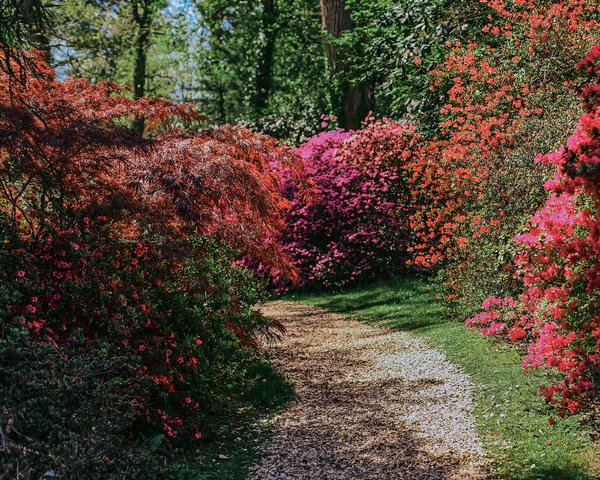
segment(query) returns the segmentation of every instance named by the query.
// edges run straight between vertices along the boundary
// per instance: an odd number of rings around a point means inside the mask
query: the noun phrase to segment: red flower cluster
[[[544,115],[544,99],[559,94],[558,89],[568,91],[572,60],[581,56],[581,49],[596,42],[593,35],[598,29],[598,23],[593,14],[598,7],[590,0],[573,0],[554,2],[480,0],[495,11],[496,17],[489,16],[490,22],[483,30],[493,37],[489,45],[457,42],[447,45],[450,49],[445,62],[432,71],[432,90],[439,89],[446,94],[447,101],[441,111],[440,135],[424,146],[413,177],[412,192],[417,208],[410,221],[417,239],[413,248],[415,264],[430,268],[441,265],[458,250],[468,248],[469,242],[489,233],[489,226],[480,218],[481,205],[486,203],[490,176],[496,176],[503,167],[503,162],[519,144],[528,141],[523,124]],[[548,58],[552,59],[553,70],[551,79],[539,69]],[[502,211],[498,205],[494,212]]]
[[[600,46],[595,46],[579,65],[589,75],[590,83],[583,92],[587,112],[580,117],[578,129],[562,148],[541,158],[542,162],[556,166],[556,174],[545,186],[551,193],[545,205],[531,217],[527,230],[515,238],[522,248],[513,261],[517,268],[515,275],[525,285],[518,301],[512,299],[500,304],[491,299],[483,305],[486,311],[468,320],[468,325],[484,325],[483,333],[494,334],[509,328],[508,334],[512,341],[528,336],[530,353],[523,363],[529,367],[549,366],[562,372],[562,381],[541,390],[551,403],[558,403],[564,412],[574,412],[584,407],[597,396],[600,386],[598,375],[600,368],[600,100],[597,94],[600,87]]]

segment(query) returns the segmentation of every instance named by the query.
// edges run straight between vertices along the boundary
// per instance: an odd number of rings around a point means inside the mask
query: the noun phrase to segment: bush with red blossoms
[[[473,316],[490,292],[500,292],[499,296],[513,293],[515,283],[506,267],[514,253],[513,236],[522,228],[531,214],[546,201],[543,185],[552,171],[548,165],[533,161],[538,153],[553,150],[567,138],[581,112],[574,86],[580,82],[573,66],[600,38],[600,25],[597,14],[597,2],[586,0],[538,1],[482,0],[473,3],[474,10],[487,11],[487,21],[480,32],[473,31],[468,40],[447,42],[445,60],[430,73],[431,81],[430,90],[439,96],[441,106],[436,122],[425,130],[436,133],[423,144],[423,151],[415,165],[411,186],[416,207],[411,217],[411,227],[416,241],[410,246],[412,263],[436,271],[447,301],[461,318]]]
[[[541,157],[540,161],[556,167],[556,175],[545,184],[550,195],[545,205],[532,216],[526,230],[515,238],[520,248],[514,259],[515,277],[522,282],[523,290],[517,299],[509,298],[502,300],[490,298],[483,305],[485,311],[468,320],[469,325],[483,327],[483,332],[489,334],[507,334],[512,341],[525,340],[529,345],[529,353],[522,364],[526,367],[550,367],[561,372],[561,381],[543,388],[541,392],[550,402],[559,406],[562,413],[575,412],[590,406],[597,398],[600,387],[600,95],[600,46],[596,46],[578,66],[589,76],[590,82],[583,92],[586,111],[580,118],[577,129],[564,145],[554,152]]]
[[[250,272],[232,264],[242,253],[259,259],[270,269],[294,275],[284,253],[274,240],[283,226],[281,215],[288,203],[281,195],[282,181],[269,165],[275,160],[303,186],[302,168],[297,158],[268,137],[228,127],[194,133],[175,125],[203,122],[192,106],[147,99],[131,100],[123,97],[119,87],[108,83],[92,84],[79,78],[58,82],[53,71],[40,57],[33,57],[35,75],[24,65],[11,64],[13,73],[0,70],[0,313],[3,317],[0,332],[0,424],[4,437],[0,455],[3,475],[38,478],[49,468],[64,478],[129,478],[134,468],[136,478],[168,478],[168,474],[157,472],[165,462],[155,456],[159,448],[197,444],[215,412],[226,410],[231,396],[243,386],[246,350],[260,333],[271,334],[273,326],[250,307],[263,297]],[[136,119],[144,119],[148,126],[144,137],[125,125]]]
[[[408,212],[411,207],[401,167],[411,158],[413,149],[413,129],[410,125],[388,121],[369,121],[362,130],[352,132],[337,130],[324,132],[311,138],[296,150],[305,162],[306,173],[314,186],[315,199],[307,199],[299,193],[294,181],[287,181],[283,193],[291,202],[291,207],[285,214],[286,227],[281,242],[300,273],[300,287],[336,287],[389,275],[403,269],[408,239]],[[396,168],[389,167],[391,163],[398,164]]]

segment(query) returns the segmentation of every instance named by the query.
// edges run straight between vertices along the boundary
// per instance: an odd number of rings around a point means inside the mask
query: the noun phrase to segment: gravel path
[[[267,316],[281,320],[288,329],[283,342],[268,346],[276,365],[295,385],[297,399],[284,413],[274,420],[276,431],[269,443],[264,446],[265,458],[255,469],[256,478],[264,480],[295,479],[310,480],[415,480],[436,479],[469,480],[486,478],[486,461],[469,412],[472,406],[472,392],[469,378],[419,338],[407,332],[374,328],[321,309],[290,302],[277,301],[263,305],[261,309]]]

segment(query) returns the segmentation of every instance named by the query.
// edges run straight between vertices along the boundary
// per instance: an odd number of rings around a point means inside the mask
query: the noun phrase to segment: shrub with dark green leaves
[[[111,302],[110,295],[90,288],[85,283],[62,284],[61,294],[82,315],[103,311],[96,319],[97,333],[92,338],[82,327],[71,332],[68,341],[46,342],[39,338],[33,341],[27,326],[3,321],[3,334],[0,340],[0,377],[3,381],[1,423],[6,447],[0,452],[5,471],[12,475],[17,471],[29,478],[37,478],[48,469],[66,478],[163,478],[171,463],[173,433],[193,437],[195,431],[210,436],[213,423],[219,418],[232,413],[245,393],[246,370],[254,357],[251,332],[267,331],[268,322],[249,307],[264,296],[250,272],[233,265],[234,251],[214,240],[192,240],[193,248],[205,250],[206,256],[200,261],[187,263],[176,281],[188,283],[189,295],[168,294],[169,284],[159,287],[146,284],[144,294],[147,302],[152,302],[154,315],[161,311],[172,332],[166,339],[149,335],[151,328],[143,318],[132,319],[134,311],[122,306],[142,294],[143,275],[119,275],[131,290],[124,291]],[[173,387],[165,389],[163,384],[171,375],[169,366],[151,353],[154,341],[168,341],[174,362],[179,364],[180,377],[171,379]],[[0,304],[5,308],[25,291],[16,289],[12,279],[0,275]],[[202,339],[194,356],[185,356],[177,345],[187,337]],[[111,262],[102,263],[95,259],[94,277],[101,282],[103,274],[111,272]],[[5,255],[0,260],[4,271],[11,271],[16,258]],[[104,322],[105,315],[129,325],[125,330]],[[70,316],[66,303],[54,313],[59,317]],[[141,259],[141,266],[147,274],[153,266]],[[189,444],[202,444],[200,436]],[[188,369],[191,375],[181,376]]]

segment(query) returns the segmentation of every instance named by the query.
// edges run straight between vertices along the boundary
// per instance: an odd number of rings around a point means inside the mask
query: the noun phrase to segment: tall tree
[[[123,83],[131,83],[131,63],[132,45],[134,40],[131,13],[131,9],[124,0],[104,0],[95,4],[84,0],[61,0],[54,9],[51,44],[53,56],[53,64],[62,76],[84,77],[96,82],[102,79]]]
[[[353,129],[359,127],[361,122],[371,109],[374,100],[373,95],[373,90],[368,83],[359,79],[351,79],[343,73],[349,68],[349,56],[335,40],[345,32],[353,30],[355,25],[346,6],[346,0],[320,0],[322,27],[330,36],[326,45],[329,66],[333,77],[338,79],[337,86],[339,91],[334,94],[334,104],[339,110],[340,123],[344,128]]]
[[[139,98],[154,92],[148,92],[149,57],[154,43],[160,21],[160,13],[168,6],[167,0],[99,0],[92,2],[85,0],[61,0],[57,5],[53,30],[54,37],[52,43],[56,65],[61,73],[72,76],[83,76],[95,81],[103,79],[132,84],[132,97]],[[143,129],[143,120],[136,120],[135,127],[139,132]]]
[[[277,6],[275,0],[261,0],[262,12],[261,30],[259,38],[259,50],[257,70],[255,80],[256,81],[254,106],[257,113],[261,113],[264,109],[268,102],[272,87],[275,46],[277,31]]]
[[[133,77],[133,88],[134,98],[140,98],[144,96],[145,91],[147,67],[147,57],[150,44],[150,29],[152,21],[151,10],[151,6],[152,0],[131,0],[131,5],[132,17],[136,26]]]
[[[53,0],[58,2],[52,41],[54,64],[62,76],[86,77],[95,82],[102,79],[132,84],[132,96],[155,96],[197,104],[213,123],[243,123],[251,128],[279,137],[299,140],[318,131],[321,113],[330,113],[329,100],[326,94],[326,55],[323,48],[319,9],[314,0],[202,0],[186,0],[182,2],[159,0]]]
[[[145,96],[145,91],[147,75],[147,61],[148,51],[150,47],[151,28],[158,4],[158,0],[131,0],[131,7],[132,17],[136,27],[135,38],[133,77],[133,95],[135,99],[140,98]],[[144,119],[140,117],[134,121],[134,129],[140,133],[144,130]]]
[[[329,111],[325,90],[325,53],[322,46],[319,10],[313,0],[290,0],[286,2],[275,0],[196,0],[202,30],[206,36],[195,53],[195,68],[201,80],[205,95],[199,99],[203,111],[219,122],[243,122],[252,128],[280,137],[299,139],[318,130],[321,114]]]

